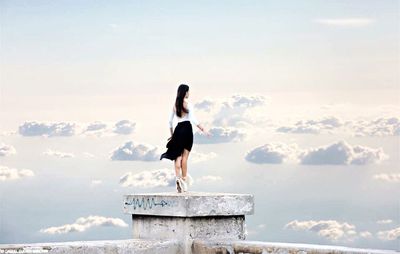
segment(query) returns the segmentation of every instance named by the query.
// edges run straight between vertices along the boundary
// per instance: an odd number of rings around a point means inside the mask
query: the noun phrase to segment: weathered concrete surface
[[[194,239],[232,239],[236,240],[245,239],[245,219],[244,215],[231,216],[199,217],[172,217],[160,216],[138,215],[132,215],[133,238],[146,239],[151,239],[155,237],[158,239],[176,239],[185,242]]]
[[[353,248],[341,246],[322,245],[312,244],[288,243],[272,242],[250,241],[222,241],[224,240],[212,241],[196,239],[192,243],[192,253],[197,254],[231,254],[235,253],[270,254],[313,254],[368,254],[366,253],[375,254],[399,254],[400,252],[393,250],[365,249],[363,248]]]
[[[208,216],[223,215],[221,216],[232,215],[239,215],[254,214],[254,196],[249,194],[219,193],[195,192],[178,193],[174,192],[166,192],[164,193],[149,193],[124,195],[123,206],[124,213],[145,215],[162,216],[187,217]]]
[[[82,254],[139,254],[154,254],[152,253],[168,254],[183,253],[182,245],[178,241],[168,240],[152,240],[130,239],[124,240],[111,240],[89,241],[76,241],[66,242],[19,244],[0,244],[0,253],[33,253]]]
[[[188,254],[192,253],[191,249],[193,239],[220,239],[245,240],[245,214],[254,214],[254,195],[246,194],[220,193],[192,192],[181,193],[171,192],[166,193],[151,193],[124,195],[124,204],[123,209],[125,213],[132,214],[132,218],[133,238],[144,239],[172,239],[180,241],[183,247],[183,253]]]
[[[182,247],[178,241],[147,240],[131,239],[125,240],[112,240],[90,241],[57,242],[51,243],[11,244],[0,244],[0,253],[28,253],[87,254],[180,254],[185,253]],[[193,241],[190,251],[194,254],[232,254],[236,253],[267,254],[327,254],[399,254],[399,252],[392,250],[365,249],[361,248],[353,248],[341,246],[337,246],[309,244],[270,242],[250,241],[243,241],[239,240],[235,241],[226,240],[210,241],[197,239]]]

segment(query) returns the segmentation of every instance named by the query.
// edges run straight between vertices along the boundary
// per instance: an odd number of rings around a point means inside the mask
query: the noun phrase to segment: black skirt
[[[175,128],[171,139],[170,139],[166,145],[167,151],[160,156],[160,161],[164,158],[171,159],[169,160],[174,160],[181,155],[184,149],[191,151],[191,149],[193,145],[193,133],[192,126],[190,121],[181,121],[183,122],[178,122],[177,126]]]

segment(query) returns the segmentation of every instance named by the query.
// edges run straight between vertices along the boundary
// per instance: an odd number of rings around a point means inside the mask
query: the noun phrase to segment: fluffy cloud
[[[272,142],[255,148],[247,152],[245,156],[245,159],[250,162],[259,164],[268,163],[272,163],[277,164],[292,160],[296,160],[296,155],[298,148],[297,144],[288,145],[284,143],[280,142]]]
[[[400,227],[385,231],[380,231],[376,234],[379,239],[386,241],[395,240],[399,240],[400,238]]]
[[[353,121],[350,126],[353,132],[353,136],[359,137],[368,136],[400,136],[400,119],[397,117],[386,117],[388,118],[381,117],[383,118],[378,118],[371,120],[361,120]]]
[[[327,131],[331,134],[333,129],[343,126],[343,121],[338,118],[332,116],[330,117],[326,117],[322,119],[316,120],[307,120],[303,121],[303,120],[296,122],[294,125],[290,126],[283,126],[276,129],[277,132],[291,133],[304,134],[318,134],[322,132],[323,131]]]
[[[53,156],[61,158],[73,158],[74,156],[75,155],[71,153],[67,153],[59,151],[48,149],[46,150],[48,151],[43,152],[43,154],[51,156]]]
[[[360,145],[352,146],[343,140],[342,140],[335,143],[325,146],[314,148],[309,149],[302,152],[299,156],[302,164],[337,164],[344,165],[351,164],[362,165],[370,163],[379,163],[383,160],[387,159],[389,157],[384,153],[382,148],[376,149]]]
[[[110,157],[111,160],[115,160],[132,161],[136,160],[141,161],[158,161],[160,156],[160,153],[158,147],[151,146],[147,144],[143,144],[132,141],[129,141],[115,149]]]
[[[204,162],[202,161],[207,161],[216,157],[217,157],[217,154],[213,152],[205,153],[195,152],[197,151],[192,150],[189,156],[189,161],[190,159],[193,163]]]
[[[255,116],[252,109],[256,107],[266,105],[266,97],[262,95],[254,94],[256,95],[245,95],[235,94],[231,96],[226,98],[214,99],[207,98],[195,104],[195,108],[210,112],[213,120],[212,123],[213,126],[230,127],[239,127],[246,128],[255,124],[259,123],[261,118],[260,116]]]
[[[74,224],[66,224],[61,226],[55,227],[51,227],[39,230],[41,233],[52,234],[62,234],[74,232],[82,232],[92,227],[97,226],[105,226],[124,227],[128,227],[128,224],[121,219],[117,218],[109,218],[101,216],[95,216],[91,215],[87,217],[81,217],[76,220]]]
[[[200,109],[208,112],[212,110],[215,107],[217,103],[213,100],[209,98],[206,98],[201,101],[196,103],[195,103],[194,107],[197,109]]]
[[[9,155],[16,154],[16,151],[14,147],[9,145],[3,144],[5,143],[0,143],[0,157],[9,156]]]
[[[125,135],[130,134],[134,131],[136,124],[128,120],[121,120],[115,123],[108,123],[97,121],[87,124],[82,123],[62,122],[45,122],[39,123],[35,121],[26,122],[19,126],[19,133],[23,136],[42,136],[46,137],[67,136],[79,135],[86,136],[102,136]]]
[[[9,168],[5,166],[1,166],[0,164],[0,181],[12,180],[19,179],[25,177],[34,176],[34,172],[31,170],[27,169],[23,169],[19,170],[14,168]]]
[[[23,124],[19,126],[19,133],[23,136],[43,136],[47,137],[64,136],[71,136],[75,134],[76,124],[74,123],[68,123],[64,122],[56,123],[45,122],[43,123],[39,123],[35,121],[31,121],[33,122],[26,122]]]
[[[221,143],[236,142],[241,141],[246,137],[246,133],[242,130],[232,127],[214,127],[208,130],[212,136],[210,137],[209,137],[203,134],[196,132],[194,135],[194,141],[195,143],[204,144],[212,144]]]
[[[84,132],[93,132],[102,131],[106,129],[107,128],[107,124],[103,123],[99,121],[95,121],[95,122],[88,124],[85,129]]]
[[[116,133],[126,135],[131,134],[135,129],[136,123],[134,123],[128,120],[120,120],[122,121],[117,122],[114,127],[113,131]]]
[[[96,156],[94,155],[93,154],[88,152],[85,152],[83,153],[84,157],[89,158],[93,158]]]
[[[389,224],[393,222],[391,219],[386,219],[384,220],[379,220],[375,223],[382,224]]]
[[[218,176],[210,175],[206,175],[201,177],[196,180],[198,182],[205,182],[207,183],[217,181],[221,181],[222,179],[222,177]]]
[[[147,188],[158,187],[175,186],[175,173],[173,169],[159,169],[148,171],[144,171],[134,174],[130,172],[127,173],[120,178],[120,184],[124,187],[142,187]]]
[[[376,149],[359,145],[353,146],[342,140],[331,144],[330,145],[307,149],[301,149],[295,144],[290,144],[290,145],[280,142],[272,142],[257,147],[247,152],[245,156],[245,159],[250,162],[259,164],[270,163],[280,164],[286,162],[294,162],[302,164],[315,165],[325,165],[329,164],[338,165],[346,165],[351,164],[362,165],[370,163],[379,163],[383,160],[387,159],[389,156],[384,153],[382,148]]]
[[[349,120],[345,121],[333,116],[317,119],[301,120],[291,125],[287,125],[276,128],[277,132],[285,133],[304,134],[313,134],[328,133],[332,134],[336,131],[342,131],[355,137],[374,136],[400,136],[400,119],[396,117],[378,118],[370,120]]]
[[[91,182],[91,186],[94,186],[102,184],[102,181],[100,180],[92,180]]]
[[[353,225],[346,222],[342,223],[334,220],[325,220],[313,221],[315,220],[301,221],[295,220],[288,223],[284,226],[285,229],[300,230],[306,230],[310,231],[315,232],[319,235],[332,241],[338,241],[342,240],[346,241],[350,241],[354,240],[357,236],[364,237],[368,237],[365,231],[360,236],[356,231],[356,227]]]
[[[389,182],[396,182],[396,183],[400,182],[400,173],[393,173],[389,174],[384,173],[380,174],[376,174],[372,177],[375,179],[384,181]]]

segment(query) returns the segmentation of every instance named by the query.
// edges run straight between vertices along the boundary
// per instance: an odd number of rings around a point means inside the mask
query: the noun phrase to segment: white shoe
[[[182,187],[183,192],[187,192],[188,187],[186,181],[182,178],[180,178],[180,182]]]

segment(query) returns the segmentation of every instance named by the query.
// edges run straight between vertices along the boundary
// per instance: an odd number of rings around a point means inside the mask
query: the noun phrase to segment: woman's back
[[[184,99],[183,103],[183,107],[189,111],[189,113],[184,112],[182,109],[181,113],[181,117],[178,116],[176,112],[176,105],[173,106],[173,109],[169,120],[169,124],[172,129],[173,124],[173,120],[174,116],[176,116],[178,120],[178,122],[186,121],[190,121],[194,123],[196,125],[200,124],[194,114],[194,110],[191,104],[188,100]]]

